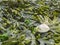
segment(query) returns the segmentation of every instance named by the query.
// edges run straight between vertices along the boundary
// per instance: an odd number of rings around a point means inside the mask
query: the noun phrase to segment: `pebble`
[[[36,27],[38,28],[38,30],[37,28],[38,32],[45,33],[43,32],[48,32],[50,30],[49,26],[45,24],[42,24]]]

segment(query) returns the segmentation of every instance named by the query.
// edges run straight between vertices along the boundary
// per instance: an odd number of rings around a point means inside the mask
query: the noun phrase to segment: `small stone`
[[[38,28],[38,30],[37,28],[38,32],[45,33],[43,32],[48,32],[50,30],[49,26],[45,24],[42,24],[36,27]]]

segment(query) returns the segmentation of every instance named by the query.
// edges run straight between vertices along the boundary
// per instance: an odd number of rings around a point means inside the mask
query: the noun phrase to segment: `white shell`
[[[49,25],[44,24],[40,24],[42,25],[37,26],[38,30],[38,32],[46,32],[50,30],[51,29],[47,26]]]

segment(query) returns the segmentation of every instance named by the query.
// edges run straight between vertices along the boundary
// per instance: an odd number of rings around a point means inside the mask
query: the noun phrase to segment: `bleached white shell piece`
[[[38,30],[38,32],[42,32],[42,33],[46,32],[50,30],[49,26],[45,24],[40,24],[42,25],[37,26]]]

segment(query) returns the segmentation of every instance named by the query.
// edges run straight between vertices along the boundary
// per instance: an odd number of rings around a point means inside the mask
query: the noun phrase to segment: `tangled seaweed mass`
[[[0,45],[60,45],[60,0],[0,0]]]

